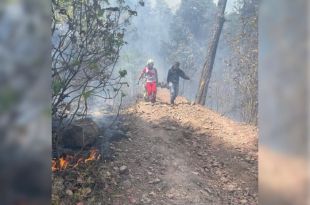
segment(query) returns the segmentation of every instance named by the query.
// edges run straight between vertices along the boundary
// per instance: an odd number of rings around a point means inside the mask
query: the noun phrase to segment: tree
[[[195,40],[200,41],[205,41],[206,37],[207,35],[208,37],[208,27],[212,25],[214,19],[213,17],[216,13],[216,6],[213,1],[214,0],[203,0],[205,1],[197,0],[182,0],[179,8],[176,13],[176,17],[180,19],[183,27],[186,27],[190,32],[193,36]],[[174,24],[181,23],[179,22],[175,22]]]
[[[211,42],[208,48],[208,51],[204,65],[201,76],[199,86],[196,97],[196,103],[203,105],[205,104],[207,93],[207,91],[211,76],[217,48],[223,26],[225,20],[224,16],[227,0],[219,0],[218,5],[218,12],[216,21],[214,26],[214,30],[213,34],[211,38]]]
[[[125,31],[131,17],[138,14],[122,1],[119,1],[111,6],[108,0],[52,0],[52,51],[51,55],[52,65],[52,113],[53,119],[57,119],[57,130],[62,127],[64,118],[68,118],[66,111],[71,108],[70,116],[68,122],[71,123],[78,113],[83,116],[87,115],[88,105],[88,101],[93,97],[99,97],[105,99],[114,99],[121,91],[122,86],[128,84],[122,80],[128,71],[120,69],[119,73],[115,73],[115,66],[119,58],[119,52],[121,48],[125,43],[124,38]]]
[[[206,40],[209,36],[209,29],[214,19],[214,15],[216,6],[212,0],[207,0],[203,1],[197,0],[182,0],[179,8],[173,17],[173,21],[170,23],[169,28],[170,39],[166,42],[162,42],[163,55],[167,64],[172,64],[178,60],[181,64],[181,68],[190,76],[194,77],[201,68],[200,66],[203,62],[203,57],[205,54],[205,45],[208,45]],[[183,80],[180,89],[180,93],[185,95],[189,98],[195,98],[192,94],[193,88],[186,87]]]
[[[256,124],[257,123],[258,103],[258,75],[257,71],[258,65],[258,10],[259,0],[240,0],[238,3],[238,15],[233,24],[231,21],[228,25],[232,31],[233,28],[235,35],[229,35],[227,39],[230,47],[233,51],[233,55],[231,56],[231,60],[234,65],[233,68],[235,88],[237,94],[236,107],[240,112],[243,121]]]

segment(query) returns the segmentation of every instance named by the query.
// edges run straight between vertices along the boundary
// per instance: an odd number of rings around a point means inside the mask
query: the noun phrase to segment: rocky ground
[[[113,150],[114,160],[109,162],[99,161],[94,161],[76,168],[53,174],[53,204],[98,204],[121,205],[132,204],[175,205],[249,204],[258,204],[258,186],[257,153],[258,149],[257,128],[249,125],[237,123],[206,108],[198,105],[193,105],[180,96],[175,106],[168,105],[169,94],[167,90],[161,89],[158,93],[158,102],[154,104],[143,102],[138,102],[133,106],[127,109],[123,113],[126,117],[126,121],[123,125],[128,131],[128,138],[111,144],[111,149]]]

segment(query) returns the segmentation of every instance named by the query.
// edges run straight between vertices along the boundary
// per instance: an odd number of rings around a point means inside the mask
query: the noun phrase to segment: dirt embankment
[[[102,201],[98,201],[99,198],[92,198],[90,192],[88,197],[82,202],[85,204],[99,204],[92,201],[97,201],[103,204],[123,205],[130,204],[177,205],[248,204],[258,204],[257,159],[258,142],[257,137],[257,127],[237,123],[206,108],[198,105],[192,105],[180,96],[176,102],[176,107],[168,104],[169,94],[167,90],[160,89],[158,93],[158,102],[154,105],[144,102],[140,102],[124,111],[127,121],[124,126],[128,128],[128,140],[123,140],[110,145],[114,152],[115,160],[111,162],[96,162],[98,172],[96,182],[105,181],[101,185],[90,189],[95,193],[101,193]]]

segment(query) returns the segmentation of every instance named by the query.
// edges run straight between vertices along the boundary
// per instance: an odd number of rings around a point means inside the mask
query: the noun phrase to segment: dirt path
[[[118,188],[111,198],[111,202],[115,205],[135,204],[174,205],[249,204],[258,204],[257,193],[257,131],[255,127],[236,123],[216,113],[197,105],[192,105],[182,98],[177,98],[177,105],[173,107],[167,104],[169,98],[167,90],[159,90],[158,96],[159,102],[154,105],[149,103],[141,102],[126,110],[129,133],[130,138],[116,143],[111,147],[114,151],[116,160],[112,164],[115,170],[124,165],[126,170],[120,176]]]

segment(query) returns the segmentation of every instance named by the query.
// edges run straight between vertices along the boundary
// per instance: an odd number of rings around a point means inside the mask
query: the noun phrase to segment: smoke
[[[173,12],[166,3],[166,1],[157,1],[150,1],[146,2],[144,7],[137,7],[138,16],[132,19],[131,24],[125,36],[125,39],[128,44],[122,49],[120,56],[120,60],[118,63],[118,69],[126,69],[128,72],[127,80],[130,86],[126,91],[127,97],[127,101],[131,101],[135,99],[136,95],[143,92],[143,83],[137,84],[140,74],[145,66],[148,59],[154,59],[154,65],[158,72],[158,77],[160,82],[165,81],[169,68],[172,66],[166,62],[166,58],[163,54],[162,45],[163,42],[170,42],[170,37],[169,28],[172,21]]]
[[[137,7],[138,16],[132,19],[131,25],[127,31],[125,38],[128,43],[123,49],[120,56],[120,60],[118,64],[119,69],[125,69],[129,71],[127,78],[130,88],[126,90],[127,96],[127,102],[134,101],[136,96],[142,93],[144,88],[141,83],[137,85],[139,75],[149,58],[154,59],[156,68],[158,69],[159,81],[166,82],[167,72],[175,61],[185,62],[180,67],[191,77],[191,81],[180,81],[180,94],[193,101],[198,88],[199,81],[209,43],[209,37],[212,32],[213,24],[215,17],[216,5],[209,2],[210,5],[204,15],[206,19],[205,25],[198,25],[203,28],[204,33],[199,32],[194,26],[192,32],[191,43],[186,45],[194,52],[187,55],[193,55],[192,60],[187,62],[182,58],[187,58],[187,56],[178,56],[178,52],[186,52],[183,50],[166,50],[163,45],[173,43],[171,42],[183,43],[176,40],[178,33],[173,33],[173,27],[179,26],[183,25],[175,25],[184,21],[186,26],[191,26],[190,20],[196,15],[197,9],[191,1],[184,1],[182,6],[182,1],[153,0],[146,2],[145,7]],[[232,68],[227,66],[227,61],[232,55],[232,51],[227,44],[225,37],[221,37],[215,61],[213,76],[212,75],[210,90],[207,101],[207,106],[236,120],[242,121],[240,110],[234,107],[239,98],[235,96],[232,81],[228,82],[226,78],[233,78],[227,75]],[[237,0],[232,0],[228,2],[227,14],[233,12],[233,7]],[[176,22],[176,15],[183,15],[180,22]],[[227,32],[225,25],[223,33]],[[183,10],[180,12],[181,6]],[[225,83],[220,83],[226,80]],[[177,58],[170,58],[174,56]]]
[[[170,8],[173,13],[175,13],[178,9],[180,5],[182,0],[165,0],[165,2],[169,8]],[[152,0],[155,1],[156,3],[156,0]]]
[[[51,121],[49,116],[50,102],[50,63],[49,58],[50,50],[50,38],[49,5],[44,1],[28,0],[30,1],[17,1],[1,2],[0,7],[0,57],[1,61],[0,78],[0,130],[1,136],[0,151],[1,149],[0,158],[1,165],[0,172],[0,181],[2,182],[0,186],[0,204],[11,204],[22,203],[26,204],[35,203],[47,204],[51,193],[50,182]]]

